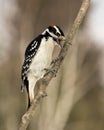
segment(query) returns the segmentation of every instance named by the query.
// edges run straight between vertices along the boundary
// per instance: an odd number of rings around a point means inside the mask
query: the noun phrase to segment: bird
[[[52,57],[54,49],[54,48],[56,45],[60,47],[61,47],[61,41],[63,41],[65,40],[65,36],[63,32],[60,28],[60,27],[54,24],[52,24],[49,26],[40,34],[34,39],[30,42],[25,51],[24,57],[24,61],[22,67],[21,73],[21,77],[22,81],[21,90],[25,90],[23,89],[26,88],[28,97],[28,107],[29,109],[32,104],[34,99],[35,93],[34,91],[36,83],[39,79],[43,77],[45,73],[46,73],[45,68],[49,68],[50,65],[52,61]]]

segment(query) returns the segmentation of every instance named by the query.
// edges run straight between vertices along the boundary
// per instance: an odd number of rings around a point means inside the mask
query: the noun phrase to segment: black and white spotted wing
[[[33,58],[36,54],[39,47],[42,39],[42,35],[40,35],[30,43],[27,48],[25,52],[25,57],[24,62],[22,68],[22,74],[21,75],[24,86],[28,87],[28,83],[27,74],[31,63]]]

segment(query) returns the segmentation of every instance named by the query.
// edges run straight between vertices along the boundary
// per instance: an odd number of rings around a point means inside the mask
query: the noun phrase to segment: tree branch
[[[59,69],[67,53],[71,43],[72,43],[72,39],[73,40],[76,33],[79,28],[80,25],[84,17],[85,16],[90,3],[90,0],[83,0],[83,2],[76,18],[69,34],[67,35],[66,40],[64,43],[63,47],[60,52],[58,58],[58,60],[52,64],[50,71],[51,70],[52,70],[58,72]],[[36,93],[36,96],[35,96],[33,104],[31,106],[27,112],[26,110],[26,112],[22,117],[21,124],[19,130],[26,130],[26,129],[28,126],[36,110],[37,106],[40,102],[42,98],[45,94],[45,91],[47,86],[51,80],[54,76],[55,75],[51,72],[53,71],[48,72],[50,73],[45,74],[43,78],[39,80],[37,84],[38,84],[38,89]]]

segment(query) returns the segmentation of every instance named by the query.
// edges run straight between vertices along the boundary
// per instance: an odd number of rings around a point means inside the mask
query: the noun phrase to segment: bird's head
[[[61,46],[60,42],[65,40],[65,37],[63,32],[60,28],[60,27],[53,24],[52,24],[42,33],[46,33],[50,36],[55,40],[57,44]]]

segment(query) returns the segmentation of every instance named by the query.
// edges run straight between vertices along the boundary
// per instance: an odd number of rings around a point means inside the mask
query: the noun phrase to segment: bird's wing
[[[30,65],[34,56],[35,56],[40,45],[42,36],[40,35],[30,43],[26,49],[25,53],[25,57],[24,62],[22,68],[21,79],[22,77],[23,85],[21,86],[26,86],[27,87],[28,86],[27,75]]]

